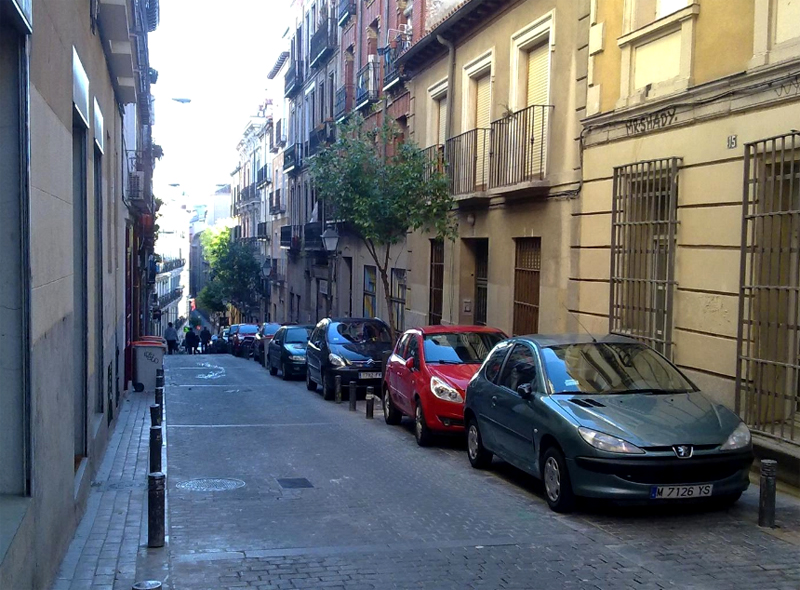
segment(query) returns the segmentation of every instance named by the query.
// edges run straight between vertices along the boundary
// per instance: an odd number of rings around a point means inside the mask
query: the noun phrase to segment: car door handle
[[[491,402],[492,407],[496,407],[497,401],[497,396],[493,396],[492,395]]]

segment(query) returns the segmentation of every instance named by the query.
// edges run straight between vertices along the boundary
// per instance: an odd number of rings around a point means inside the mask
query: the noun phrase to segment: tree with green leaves
[[[257,259],[252,244],[230,239],[230,228],[213,228],[203,232],[201,239],[204,256],[210,265],[210,281],[198,296],[198,304],[208,311],[224,311],[226,301],[241,310],[246,310],[255,305],[261,286],[261,266]]]
[[[379,272],[389,315],[389,324],[394,336],[398,328],[392,304],[389,271],[391,246],[403,241],[409,231],[420,230],[433,233],[439,238],[454,239],[457,229],[453,211],[454,203],[439,155],[432,157],[412,143],[402,141],[395,122],[387,122],[380,126],[367,126],[361,117],[355,116],[339,127],[336,142],[325,148],[312,159],[311,166],[317,195],[335,220],[343,224],[363,241]]]

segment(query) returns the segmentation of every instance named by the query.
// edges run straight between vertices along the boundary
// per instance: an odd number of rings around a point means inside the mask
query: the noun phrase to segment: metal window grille
[[[403,330],[405,324],[404,317],[406,298],[406,269],[391,269],[391,284],[392,294],[391,298],[395,325],[399,330]]]
[[[516,250],[514,294],[514,314],[513,331],[515,335],[538,333],[538,327],[540,300],[541,246],[541,238],[522,238],[516,239]]]
[[[430,271],[429,304],[429,325],[441,325],[443,305],[444,262],[444,242],[441,240],[431,240]]]
[[[674,257],[676,240],[678,175],[681,159],[674,157],[625,165],[614,169],[611,254],[611,291],[609,315],[609,330],[613,333],[625,335],[641,340],[669,358],[672,354],[672,321],[674,281]]]
[[[477,325],[486,325],[487,321],[488,299],[488,240],[482,239],[476,241],[475,250],[475,300],[474,323]]]
[[[738,357],[736,377],[737,394],[737,409],[751,428],[762,434],[800,445],[800,392],[799,323],[800,319],[800,132],[749,143],[745,149],[745,157],[738,339]]]

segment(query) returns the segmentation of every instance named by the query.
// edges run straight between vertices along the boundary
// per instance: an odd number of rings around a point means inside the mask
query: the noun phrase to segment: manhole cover
[[[239,479],[227,478],[200,478],[177,483],[176,487],[183,490],[208,492],[225,491],[236,489],[245,486],[245,482]]]
[[[305,478],[284,478],[282,479],[277,479],[277,481],[282,488],[287,489],[314,488],[310,481]]]

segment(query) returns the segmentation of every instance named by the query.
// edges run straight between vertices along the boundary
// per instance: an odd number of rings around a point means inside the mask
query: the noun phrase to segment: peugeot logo
[[[693,447],[690,445],[675,445],[673,449],[677,457],[683,459],[687,459],[692,457],[693,453]]]

